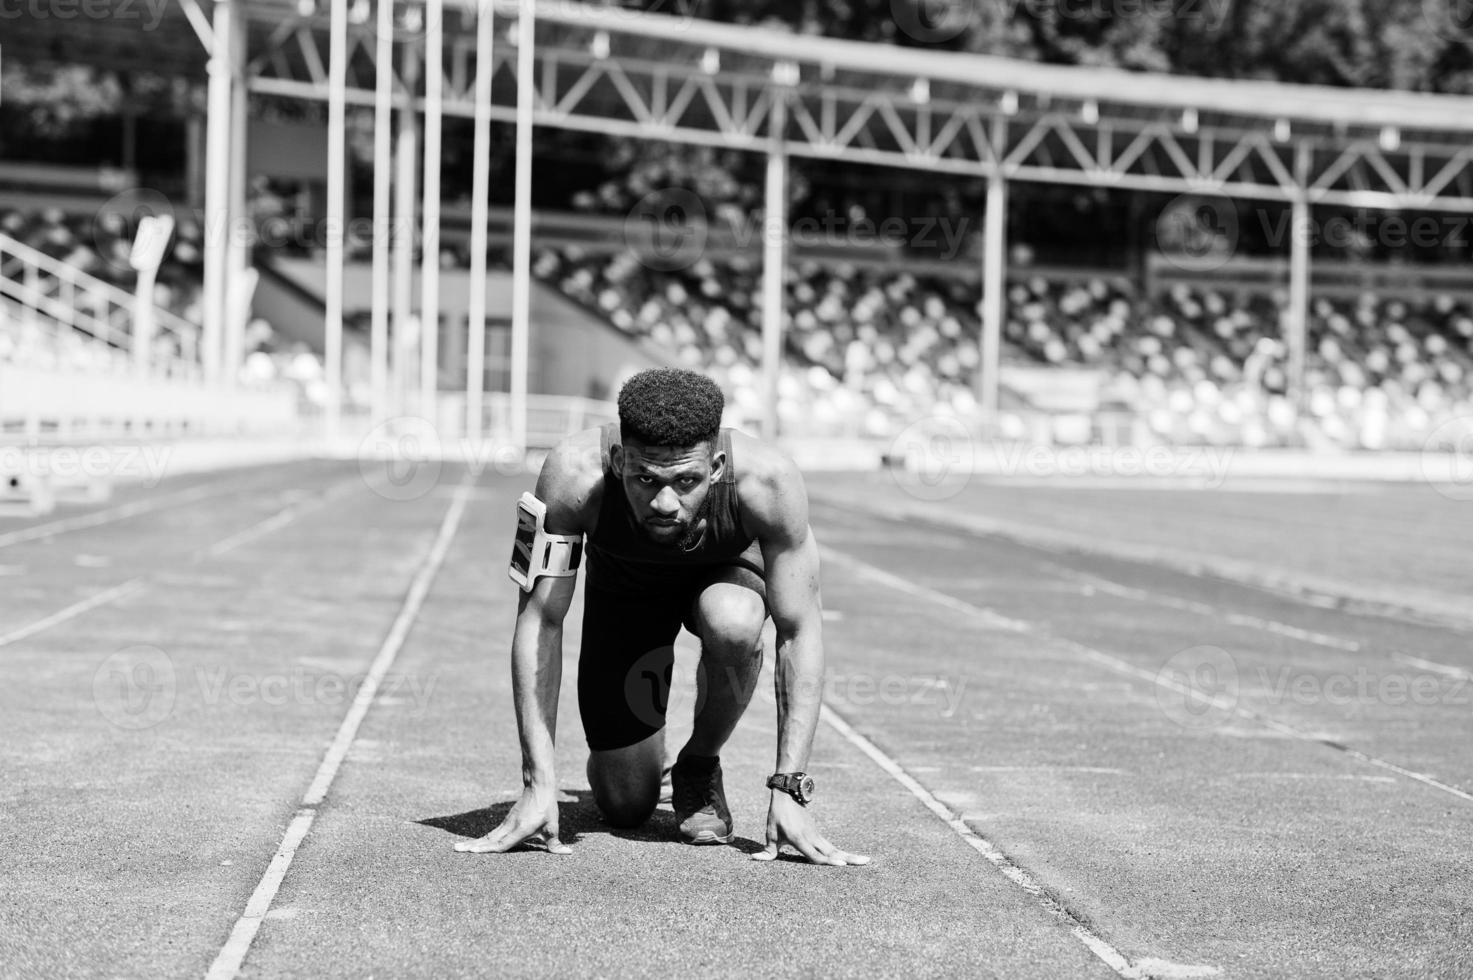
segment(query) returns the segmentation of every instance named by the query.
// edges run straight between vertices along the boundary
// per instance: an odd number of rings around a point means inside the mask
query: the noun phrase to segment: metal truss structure
[[[1009,82],[966,85],[936,65],[967,56],[898,50],[912,61],[905,76],[875,58],[874,45],[776,35],[753,28],[681,23],[672,18],[558,4],[538,10],[534,124],[760,151],[780,147],[791,155],[967,175],[1179,194],[1201,194],[1389,209],[1473,212],[1473,99],[1283,86],[1275,98],[1228,107],[1220,98],[1180,108],[1182,94],[1153,107],[1111,98],[1112,85],[1092,70],[1098,97],[1051,93],[1046,86],[1055,68],[1036,75],[1011,62]],[[257,92],[327,101],[326,22],[319,16],[279,18],[279,6],[247,7],[264,31],[253,31],[249,86]],[[474,116],[474,11],[451,11],[447,30],[443,113]],[[367,25],[349,28],[349,103],[373,105],[374,33]],[[514,121],[516,48],[502,36],[495,48],[492,119]],[[404,78],[402,52],[395,68],[395,96],[423,109],[422,79]],[[768,122],[775,99],[787,104],[788,124],[776,134]],[[395,47],[422,45],[422,39],[400,33]],[[1206,82],[1230,92],[1238,83]],[[1126,76],[1160,85],[1152,76]]]
[[[412,129],[420,116],[436,133],[442,113],[476,119],[479,147],[489,120],[518,122],[519,142],[536,125],[749,150],[769,155],[767,214],[784,214],[787,158],[796,156],[988,178],[983,267],[983,357],[978,381],[984,407],[995,408],[1003,297],[1007,187],[1011,181],[1036,181],[1192,196],[1267,200],[1290,204],[1295,229],[1308,229],[1312,205],[1473,214],[1473,98],[1182,78],[1029,64],[1003,59],[809,37],[574,2],[471,0],[348,1],[216,0],[213,33],[200,14],[189,19],[211,52],[211,74],[249,92],[329,102],[336,128],[347,105],[374,106],[381,126],[392,109],[412,136],[398,141],[398,192],[412,202],[414,167],[405,168],[402,152],[418,152]],[[1290,235],[1290,377],[1302,377],[1308,302],[1308,234]],[[780,350],[782,243],[768,250],[764,292],[765,370],[773,407]],[[529,204],[520,201],[517,277],[523,281]],[[439,203],[424,195],[426,237],[438,235]],[[427,139],[423,148],[426,173],[438,179],[440,150]],[[519,343],[525,357],[526,324],[513,315],[514,387]],[[384,139],[374,171],[391,171]],[[220,32],[230,33],[237,56],[229,62]],[[219,203],[226,199],[226,182],[213,167]],[[397,297],[395,323],[409,314],[406,298]]]

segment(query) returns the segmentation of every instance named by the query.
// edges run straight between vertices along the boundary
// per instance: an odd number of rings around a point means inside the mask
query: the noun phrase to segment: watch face
[[[811,777],[804,777],[799,784],[799,790],[802,796],[805,800],[809,800],[813,799],[815,786],[814,781]]]

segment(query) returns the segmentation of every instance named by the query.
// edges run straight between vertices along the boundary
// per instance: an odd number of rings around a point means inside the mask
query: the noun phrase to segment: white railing
[[[137,187],[138,176],[135,170],[103,166],[92,167],[0,161],[0,182],[9,185],[20,185],[30,190],[41,188],[49,190],[75,191],[93,194],[113,194]]]
[[[535,449],[550,448],[568,436],[580,431],[617,420],[617,408],[615,403],[576,396],[527,395],[527,447]],[[511,397],[505,393],[491,393],[486,396],[485,431],[495,440],[509,439],[511,431]]]
[[[94,375],[22,365],[0,364],[0,446],[14,444],[92,443],[118,439],[165,439],[209,435],[278,434],[295,431],[298,418],[296,393],[289,387],[223,390],[195,381],[136,377],[128,374]]]
[[[1312,297],[1353,298],[1369,292],[1380,296],[1419,299],[1442,293],[1465,299],[1473,296],[1473,270],[1465,264],[1431,265],[1406,265],[1352,261],[1316,260],[1310,267],[1310,290]],[[1193,260],[1154,253],[1147,256],[1145,292],[1150,296],[1179,283],[1198,288],[1268,294],[1274,289],[1288,289],[1290,266],[1287,258],[1240,256],[1224,261],[1212,258]]]
[[[95,363],[114,364],[125,371],[132,363],[132,329],[138,301],[131,293],[0,233],[0,306],[0,330],[8,327],[15,336],[13,343],[23,342],[53,364],[79,350]],[[168,311],[154,308],[154,346],[147,359],[148,375],[196,380],[199,375],[198,343],[199,327]]]

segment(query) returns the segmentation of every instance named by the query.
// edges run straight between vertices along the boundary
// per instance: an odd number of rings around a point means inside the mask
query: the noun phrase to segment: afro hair
[[[720,389],[711,379],[693,371],[669,368],[657,368],[638,372],[620,388],[617,403],[622,439],[633,439],[648,446],[687,448],[703,441],[712,442],[718,437],[725,400]]]

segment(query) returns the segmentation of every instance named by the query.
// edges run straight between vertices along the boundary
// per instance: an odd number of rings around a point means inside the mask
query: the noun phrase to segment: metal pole
[[[234,106],[231,91],[234,75],[231,65],[232,0],[217,0],[213,17],[213,46],[208,64],[208,93],[205,202],[204,269],[201,349],[202,365],[207,385],[219,381],[228,263],[229,184],[231,117]]]
[[[1291,403],[1298,409],[1303,398],[1309,299],[1309,280],[1310,208],[1307,198],[1301,196],[1292,203],[1289,306],[1286,323],[1287,364],[1286,393]]]
[[[472,199],[471,260],[468,304],[466,388],[467,392],[465,430],[468,438],[477,441],[482,437],[485,352],[487,227],[489,203],[490,161],[490,115],[492,88],[494,28],[493,7],[488,1],[480,5],[477,23],[473,178]]]
[[[147,216],[140,221],[130,254],[130,265],[138,273],[135,287],[132,344],[134,373],[140,379],[146,379],[151,372],[153,343],[156,327],[156,314],[154,296],[157,273],[174,229],[174,218],[170,215]]]
[[[1286,394],[1296,410],[1302,409],[1309,303],[1310,249],[1310,210],[1308,191],[1312,161],[1312,146],[1302,138],[1295,147],[1295,180],[1297,191],[1292,204],[1290,254],[1290,296],[1286,327],[1287,363]]]
[[[150,374],[155,327],[155,308],[153,300],[156,281],[157,265],[139,270],[135,288],[132,345],[134,375],[141,380],[146,379]]]
[[[786,89],[775,87],[770,120],[771,140],[766,167],[762,305],[763,397],[762,436],[770,441],[777,438],[779,425],[778,406],[783,344],[784,285],[787,237],[788,158],[784,143],[786,123]]]
[[[233,73],[229,191],[226,217],[227,285],[224,296],[222,380],[226,387],[236,387],[244,359],[244,332],[250,313],[249,301],[242,305],[236,301],[242,296],[238,287],[250,266],[250,233],[244,225],[247,219],[247,155],[249,122],[248,103],[249,94],[244,73],[247,37],[244,22],[244,7],[233,3],[234,13],[230,42]]]
[[[526,449],[528,377],[530,336],[530,254],[532,137],[533,133],[535,12],[533,0],[519,0],[516,126],[516,168],[514,209],[510,395],[510,440],[517,449]]]
[[[203,161],[203,154],[205,118],[197,112],[190,110],[185,122],[186,129],[185,144],[185,168],[186,202],[190,209],[202,208],[204,204],[203,195],[204,174]]]
[[[999,403],[1000,344],[1006,301],[1006,226],[1008,199],[1007,179],[1001,165],[1001,153],[1007,139],[1006,120],[999,116],[993,123],[993,145],[997,159],[988,181],[984,221],[984,246],[982,280],[982,330],[977,391],[985,422],[989,426],[996,422]]]
[[[342,403],[343,283],[344,248],[346,131],[347,10],[347,0],[331,0],[330,9],[328,152],[326,237],[326,281],[324,363],[327,392],[326,437],[335,441],[340,428]]]
[[[427,0],[425,12],[426,24],[424,174],[422,215],[423,231],[422,243],[421,308],[420,415],[435,425],[439,425],[438,398],[439,284],[441,158],[443,81],[443,0]]]
[[[374,131],[374,187],[372,261],[373,278],[371,303],[370,368],[371,414],[373,425],[382,422],[388,415],[388,325],[390,293],[389,238],[393,226],[392,205],[392,156],[393,0],[379,0],[377,14],[376,77]]]
[[[418,79],[418,52],[411,46],[404,51],[403,83],[409,95],[399,113],[399,128],[396,152],[398,166],[393,243],[393,333],[391,347],[391,411],[403,412],[408,410],[407,387],[410,376],[408,356],[414,342],[411,327],[413,316],[413,266],[417,220],[417,163],[418,117],[412,98]]]
[[[988,425],[995,421],[999,402],[1000,339],[1005,308],[1005,291],[1007,183],[1000,169],[988,181],[985,216],[982,291],[982,330],[978,385],[979,400]]]

